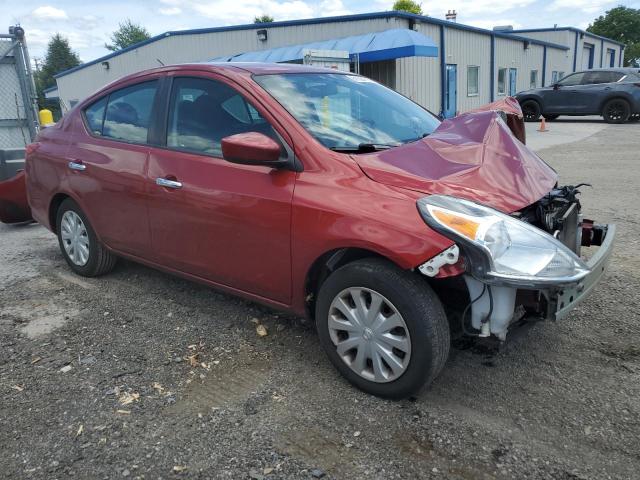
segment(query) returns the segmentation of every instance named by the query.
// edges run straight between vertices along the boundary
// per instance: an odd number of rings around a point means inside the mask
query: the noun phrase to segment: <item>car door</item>
[[[601,71],[595,71],[585,72],[581,85],[574,86],[575,92],[574,99],[575,113],[586,114],[599,114],[601,106],[614,88],[616,82],[622,78],[623,74],[619,72],[599,70]]]
[[[147,257],[150,246],[150,238],[147,207],[147,178],[146,174],[149,150],[148,139],[154,112],[158,82],[156,78],[117,89],[97,100],[83,110],[81,115],[85,128],[76,128],[67,156],[68,178],[70,189],[77,197],[102,241],[112,248],[141,257]]]
[[[281,303],[289,304],[291,295],[290,230],[293,190],[296,176],[295,172],[267,167],[235,164],[225,161],[221,153],[221,138],[238,133],[255,131],[269,135],[282,145],[282,156],[294,154],[282,136],[272,126],[273,118],[260,106],[249,101],[246,93],[220,75],[199,73],[193,76],[184,75],[171,78],[166,117],[166,133],[158,146],[151,148],[147,183],[151,186],[149,213],[153,249],[156,261],[164,266]]]
[[[567,114],[574,113],[575,109],[574,103],[575,103],[576,86],[581,84],[585,72],[579,72],[567,76],[555,84],[552,88],[543,90],[543,113],[558,114]]]

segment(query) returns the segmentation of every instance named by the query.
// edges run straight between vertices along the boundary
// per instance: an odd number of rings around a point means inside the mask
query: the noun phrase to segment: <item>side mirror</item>
[[[559,83],[555,83],[554,85],[553,83],[553,90],[558,90],[560,89],[560,85]]]
[[[287,161],[280,158],[281,150],[281,146],[273,139],[259,132],[247,132],[233,135],[223,138],[221,142],[222,154],[224,159],[232,163],[251,165],[260,165],[269,166],[273,168],[278,168],[288,163]]]

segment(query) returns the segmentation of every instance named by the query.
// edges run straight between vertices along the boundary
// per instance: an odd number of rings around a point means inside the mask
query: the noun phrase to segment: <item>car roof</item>
[[[586,70],[582,70],[574,73],[583,73],[597,71],[605,71],[625,73],[636,73],[640,72],[640,68],[626,67],[611,67],[609,68],[595,68]]]

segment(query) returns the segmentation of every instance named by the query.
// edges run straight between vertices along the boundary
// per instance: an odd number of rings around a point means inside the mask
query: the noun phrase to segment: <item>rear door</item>
[[[149,150],[148,143],[155,107],[155,102],[159,81],[156,77],[112,91],[88,106],[82,113],[85,130],[77,128],[67,155],[68,176],[70,188],[81,201],[81,205],[101,239],[110,247],[141,257],[146,257],[151,249],[147,209],[148,188],[146,178]]]
[[[150,187],[149,216],[155,260],[164,266],[275,301],[288,304],[291,296],[291,251],[290,238],[291,206],[296,173],[286,170],[277,170],[264,166],[239,165],[225,161],[221,154],[221,139],[237,133],[257,131],[273,138],[282,145],[282,155],[293,155],[292,149],[286,145],[285,132],[276,133],[272,125],[274,119],[260,106],[250,100],[248,93],[221,76],[196,72],[189,76],[174,76],[168,97],[165,133],[157,146],[151,149],[147,183]]]
[[[609,71],[589,71],[584,74],[582,84],[574,87],[575,91],[574,99],[575,113],[586,114],[599,114],[601,106],[607,97],[609,97],[615,87],[615,82],[621,79],[623,75],[621,72]]]

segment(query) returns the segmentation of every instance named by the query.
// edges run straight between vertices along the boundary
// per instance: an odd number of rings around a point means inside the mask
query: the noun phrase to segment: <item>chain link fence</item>
[[[38,128],[38,118],[36,90],[25,40],[24,31],[21,27],[10,27],[8,34],[0,34],[0,150],[7,150],[22,149],[35,138]]]

